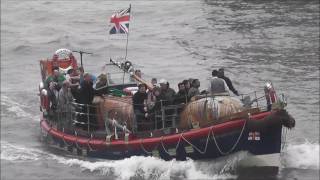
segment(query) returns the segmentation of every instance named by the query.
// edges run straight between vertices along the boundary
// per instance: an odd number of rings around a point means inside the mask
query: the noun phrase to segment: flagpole
[[[125,57],[125,61],[127,57],[127,52],[128,42],[129,30],[127,34],[126,46]]]
[[[128,27],[128,31],[127,35],[126,46],[125,59],[126,62],[127,54],[128,44],[128,40],[130,28],[131,27]],[[129,21],[130,23],[131,13],[131,3],[129,6],[130,12]],[[130,26],[130,24],[128,25]]]

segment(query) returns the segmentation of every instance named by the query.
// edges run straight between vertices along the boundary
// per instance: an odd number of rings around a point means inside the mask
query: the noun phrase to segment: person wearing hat
[[[160,83],[159,81],[160,87],[161,89],[160,98],[163,102],[163,105],[168,105],[173,104],[174,98],[176,93],[173,89],[169,87],[169,85],[168,81],[164,79],[160,79]]]
[[[219,78],[223,79],[226,83],[228,87],[235,95],[239,96],[238,91],[234,88],[232,83],[230,79],[224,75],[224,68],[220,68],[218,71],[218,78]]]

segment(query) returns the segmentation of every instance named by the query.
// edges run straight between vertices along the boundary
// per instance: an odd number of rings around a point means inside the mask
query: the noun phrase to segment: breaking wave
[[[307,142],[306,142],[302,144],[289,144],[282,154],[282,161],[285,168],[289,168],[308,169],[319,169],[319,144]]]
[[[86,171],[98,173],[116,179],[129,179],[133,178],[140,179],[232,179],[236,178],[235,176],[230,174],[236,167],[239,161],[247,156],[247,153],[241,152],[225,157],[217,159],[213,161],[194,161],[190,159],[186,161],[175,161],[177,160],[166,161],[153,157],[145,157],[135,156],[121,160],[84,159],[84,160],[73,157],[60,156],[36,149],[11,144],[7,142],[1,141],[1,160],[14,161],[12,162],[47,160],[53,160],[61,164],[72,167],[73,166],[80,167],[82,171]],[[289,144],[282,154],[282,165],[286,168],[309,169],[319,169],[319,144],[306,142],[302,144]]]
[[[54,160],[62,164],[69,166],[76,166],[80,167],[82,171],[98,172],[102,175],[112,176],[116,179],[128,179],[132,178],[143,179],[199,179],[227,179],[234,178],[234,176],[224,172],[226,162],[224,161],[218,164],[222,167],[222,171],[219,172],[215,170],[217,162],[197,162],[190,159],[186,161],[178,161],[174,160],[170,161],[166,161],[152,157],[142,157],[134,156],[126,159],[113,161],[109,160],[102,160],[100,159],[92,161],[66,157],[54,155],[37,149],[23,147],[18,145],[14,145],[7,142],[1,141],[1,160],[5,160],[14,162],[46,160]],[[233,159],[229,162],[233,163]]]
[[[103,160],[105,161],[92,162],[76,159],[67,159],[59,157],[54,158],[59,162],[71,166],[80,166],[84,170],[88,170],[92,172],[98,171],[104,175],[112,176],[118,179],[128,179],[132,178],[145,179],[205,179],[229,179],[234,177],[229,174],[208,174],[208,172],[200,169],[199,165],[194,161],[190,159],[186,161],[178,161],[174,160],[170,161],[165,161],[157,158],[151,157],[146,157],[135,156],[122,160],[113,161]]]

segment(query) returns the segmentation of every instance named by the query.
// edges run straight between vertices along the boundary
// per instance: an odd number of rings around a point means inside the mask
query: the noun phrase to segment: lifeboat
[[[263,157],[258,162],[264,166],[277,166],[273,161],[279,163],[279,154],[281,150],[282,128],[292,128],[296,125],[293,117],[284,109],[286,105],[285,98],[278,97],[272,83],[267,83],[261,97],[258,97],[259,93],[255,92],[243,95],[239,98],[216,94],[205,94],[193,97],[191,101],[183,104],[161,106],[155,114],[154,119],[144,122],[137,121],[133,110],[132,96],[137,90],[137,84],[142,83],[146,84],[150,92],[153,90],[153,86],[133,73],[134,69],[131,62],[116,62],[112,60],[104,66],[106,71],[102,73],[106,81],[104,85],[96,88],[92,103],[88,104],[77,103],[76,99],[68,104],[72,107],[67,113],[51,110],[52,102],[48,96],[48,88],[45,84],[46,79],[53,74],[52,68],[57,67],[62,75],[70,68],[78,69],[77,61],[70,50],[60,48],[51,59],[41,60],[40,65],[42,80],[39,87],[41,118],[40,123],[42,140],[51,146],[76,155],[110,159],[121,159],[133,156],[154,156],[166,160],[176,159],[183,160],[190,158],[195,160],[204,159],[212,159],[242,151],[246,151],[254,157]],[[244,163],[250,165],[251,160]],[[140,130],[141,126],[148,127]]]

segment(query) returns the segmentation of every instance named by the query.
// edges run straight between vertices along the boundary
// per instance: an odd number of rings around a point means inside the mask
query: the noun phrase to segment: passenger
[[[149,91],[147,101],[147,107],[148,111],[153,110],[155,110],[155,107],[158,101],[159,103],[160,101],[160,89],[159,87],[155,87],[152,91]],[[158,109],[159,111],[160,107],[159,109],[157,107],[156,109]]]
[[[192,87],[192,83],[194,79],[193,78],[189,78],[188,80],[190,84],[190,89]]]
[[[79,91],[79,98],[78,102],[81,104],[82,104],[80,112],[84,113],[80,115],[79,120],[87,125],[81,127],[86,128],[89,121],[91,129],[92,128],[94,128],[96,124],[95,109],[93,106],[89,106],[91,105],[95,94],[95,90],[93,88],[93,84],[91,75],[88,73],[84,73],[83,76],[83,82],[81,87]]]
[[[77,75],[77,71],[73,69],[69,69],[67,72],[66,76],[65,77],[68,82],[69,80],[70,88],[75,88],[79,86],[79,82],[77,81],[79,81],[79,77]]]
[[[70,82],[71,82],[71,74],[73,73],[74,69],[69,69],[65,75],[66,80]]]
[[[75,81],[78,81],[79,83],[80,76],[80,72],[79,68],[75,68],[73,69],[72,70],[72,71],[70,75],[70,78]]]
[[[163,102],[163,105],[169,105],[173,104],[174,98],[176,93],[175,92],[172,88],[169,87],[169,83],[165,79],[161,79],[160,82],[161,93],[160,94],[160,98]]]
[[[147,87],[145,84],[139,84],[138,89],[139,87],[138,92],[135,93],[132,98],[133,108],[137,123],[144,123],[146,119],[147,115],[147,112],[145,106],[145,102],[147,99],[147,95],[146,91]],[[144,130],[147,128],[144,126],[139,126],[137,127],[139,131]]]
[[[157,84],[157,79],[156,78],[152,78],[151,81],[151,83],[155,88]]]
[[[107,86],[107,76],[105,74],[101,74],[98,76],[98,80],[96,84],[96,89],[97,89]]]
[[[94,92],[92,79],[90,74],[88,73],[84,73],[83,77],[83,81],[82,85],[80,89],[80,103],[83,104],[92,104],[92,101],[94,96]]]
[[[221,68],[217,71],[219,71],[218,73],[218,77],[224,80],[226,83],[228,87],[235,95],[239,96],[238,91],[234,88],[232,83],[230,79],[228,77],[224,76],[224,68]]]
[[[84,70],[82,66],[80,66],[79,69],[79,79],[80,87],[82,87],[84,80]]]
[[[135,69],[135,75],[140,78],[142,78],[141,70],[137,69],[136,71]]]
[[[47,88],[48,96],[48,97],[50,101],[50,109],[48,113],[49,113],[49,116],[51,116],[55,119],[53,116],[57,115],[56,114],[58,104],[57,100],[58,94],[59,93],[55,87],[55,81],[54,83],[53,81],[49,83],[49,87]]]
[[[91,80],[94,86],[95,86],[97,81],[97,77],[95,75],[91,74],[90,73]]]
[[[140,84],[138,87],[138,92],[135,93],[132,98],[133,102],[134,111],[139,113],[141,114],[145,114],[145,112],[146,112],[144,108],[145,106],[145,102],[147,99],[147,95],[146,91],[147,87],[145,84]]]
[[[107,87],[106,89],[107,85],[107,75],[105,74],[101,74],[98,76],[98,80],[96,84],[96,94],[99,95],[104,95],[109,93]]]
[[[61,74],[60,73],[58,69],[56,68],[54,68],[53,71],[53,75],[49,76],[46,80],[45,83],[45,87],[49,88],[49,86],[50,82],[54,82],[54,87],[59,91],[62,86],[63,81],[66,80],[64,76]]]
[[[184,82],[183,84],[182,82],[178,84],[178,88],[179,90],[175,97],[174,104],[178,104],[187,103],[188,99],[188,93],[187,95],[185,87]]]
[[[79,67],[80,75],[79,74],[80,87],[82,87],[84,80],[84,75],[85,73],[83,67],[81,67],[83,66]],[[97,79],[94,75],[90,74],[90,76],[93,86],[95,84]]]
[[[69,128],[70,128],[71,124],[71,113],[73,109],[72,107],[73,107],[71,103],[74,101],[73,95],[72,95],[70,87],[70,82],[67,80],[66,79],[63,83],[62,87],[59,92],[58,99],[58,105],[60,120],[62,120],[62,123]]]
[[[148,94],[147,105],[148,118],[150,119],[152,123],[156,123],[156,119],[156,114],[160,114],[161,107],[160,94],[160,89],[159,87],[155,87],[152,91],[152,94]],[[161,125],[161,121],[158,121],[157,124],[158,123],[157,127],[160,127]]]
[[[191,87],[191,83],[187,80],[183,80],[182,84],[183,83],[184,84],[186,93],[188,94],[189,91]]]
[[[70,88],[70,82],[66,80],[63,83],[63,85],[59,92],[58,97],[58,103],[59,111],[61,112],[70,111],[70,107],[71,109],[70,103],[73,102],[74,99],[71,93]]]
[[[214,94],[221,94],[221,93],[229,95],[227,94],[229,94],[228,90],[229,90],[227,85],[225,81],[223,80],[224,79],[218,78],[218,72],[217,70],[213,70],[212,73],[212,78],[210,82],[210,86],[208,90],[209,93]]]
[[[66,77],[66,81],[67,79],[70,83],[71,92],[74,98],[78,100],[79,98],[79,92],[80,84],[79,82],[80,78],[79,74],[80,74],[78,69],[77,68],[75,69],[69,69],[67,72]]]
[[[200,86],[200,81],[197,79],[193,79],[191,86],[192,86],[188,92],[188,98],[189,100],[193,97],[200,94],[199,88]]]

